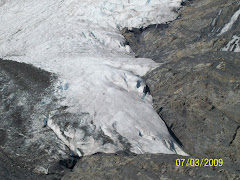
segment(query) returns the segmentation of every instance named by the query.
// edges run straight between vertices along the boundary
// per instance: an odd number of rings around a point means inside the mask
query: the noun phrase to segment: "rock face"
[[[240,124],[239,114],[240,104],[239,100],[240,94],[240,75],[239,71],[240,67],[239,55],[231,52],[211,52],[200,55],[195,55],[183,58],[177,62],[172,62],[164,64],[146,77],[154,99],[155,108],[171,130],[189,153],[199,157],[220,158],[224,159],[226,169],[235,171],[239,171],[240,163],[240,146],[238,137]]]
[[[220,158],[228,154],[233,158],[239,156],[239,149],[232,144],[237,141],[235,135],[239,129],[240,121],[240,104],[239,100],[240,94],[240,67],[239,54],[231,52],[210,52],[203,54],[183,58],[176,62],[172,62],[164,64],[159,68],[149,74],[146,78],[154,98],[155,108],[163,119],[165,119],[168,125],[180,140],[188,152],[193,155],[202,155],[206,156],[213,155]]]
[[[229,178],[229,176],[233,176],[233,174],[229,175],[221,171],[222,167],[216,167],[214,171],[212,167],[176,167],[176,159],[183,158],[183,157],[176,155],[166,155],[162,154],[154,155],[139,155],[135,156],[133,155],[115,154],[117,155],[109,154],[98,154],[89,157],[87,156],[82,158],[74,168],[74,172],[66,174],[62,179],[65,180],[77,180],[84,179],[88,180],[93,179],[114,179],[119,180],[126,179],[133,180],[137,179],[141,180],[170,179],[183,179],[181,180],[189,179],[196,180],[205,179],[224,180]],[[234,176],[237,177],[236,173]]]
[[[240,22],[240,18],[237,19],[230,30],[220,36],[219,35],[223,27],[229,22],[236,11],[239,10],[239,0],[216,0],[218,1],[206,0],[198,1],[192,0],[194,1],[186,2],[187,6],[181,10],[179,18],[170,24],[152,25],[145,29],[136,29],[132,31],[125,29],[122,32],[129,43],[130,46],[137,56],[141,57],[145,57],[153,59],[157,62],[161,62],[176,61],[183,57],[186,57],[195,54],[204,53],[210,51],[217,51],[223,48],[231,41],[233,36],[235,35],[239,36]]]

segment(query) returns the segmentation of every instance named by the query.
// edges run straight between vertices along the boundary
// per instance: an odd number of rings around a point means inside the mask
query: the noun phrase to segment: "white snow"
[[[56,94],[61,100],[61,105],[70,107],[65,111],[77,114],[88,113],[89,117],[83,124],[93,123],[95,129],[89,125],[93,134],[101,130],[115,142],[114,144],[103,144],[99,141],[91,137],[84,139],[84,135],[80,128],[73,127],[61,132],[59,124],[49,115],[48,125],[68,147],[80,156],[83,154],[77,149],[82,150],[85,156],[97,152],[115,152],[123,148],[118,139],[119,134],[131,143],[131,151],[137,153],[175,153],[186,155],[172,139],[164,123],[152,107],[152,99],[149,94],[142,101],[144,83],[137,89],[137,80],[143,81],[139,78],[160,65],[150,59],[142,58],[135,58],[130,47],[125,46],[125,38],[119,33],[122,28],[144,27],[153,24],[163,23],[173,20],[178,16],[175,10],[180,7],[181,0],[110,0],[106,1],[92,0],[5,0],[0,2],[0,57],[6,59],[28,63],[59,75],[59,81],[56,85]],[[83,120],[79,117],[80,125]]]
[[[240,14],[240,8],[239,10],[235,12],[228,23],[226,24],[225,25],[222,29],[220,33],[217,35],[219,36],[230,30],[235,22],[236,22]]]
[[[225,47],[220,50],[224,51],[227,51],[240,52],[240,37],[239,37],[235,35],[232,37],[232,39]]]

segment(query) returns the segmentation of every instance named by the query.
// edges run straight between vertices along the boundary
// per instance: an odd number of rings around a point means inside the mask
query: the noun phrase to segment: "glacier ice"
[[[61,100],[61,106],[68,107],[64,112],[69,122],[65,122],[64,115],[58,116],[58,110],[51,112],[48,116],[47,124],[69,148],[80,156],[92,154],[98,152],[115,152],[123,149],[125,142],[133,153],[165,153],[172,154],[176,153],[186,155],[173,140],[168,131],[165,124],[154,110],[152,106],[152,98],[148,93],[142,101],[144,82],[139,78],[160,65],[148,58],[135,58],[129,46],[126,46],[125,40],[119,31],[125,27],[131,28],[145,27],[151,24],[159,24],[174,20],[179,15],[175,12],[180,6],[182,0],[110,0],[106,1],[92,0],[20,0],[16,1],[6,0],[0,3],[0,57],[30,64],[56,74],[59,80],[56,84],[56,94]],[[135,87],[141,81],[141,86]]]

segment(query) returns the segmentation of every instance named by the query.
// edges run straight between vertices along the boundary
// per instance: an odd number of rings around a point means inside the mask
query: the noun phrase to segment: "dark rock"
[[[62,166],[63,166],[69,169],[73,169],[77,162],[78,162],[79,158],[80,157],[72,157],[67,159],[61,160],[59,161],[59,165]]]
[[[240,62],[238,53],[228,52],[210,52],[204,54],[196,55],[187,58],[183,58],[176,62],[166,63],[146,76],[147,81],[154,99],[154,107],[156,110],[160,109],[159,114],[181,142],[187,152],[195,156],[217,158],[222,158],[229,162],[234,162],[240,165],[240,147],[238,142],[238,147],[231,145],[235,138],[240,125],[240,113],[238,109],[240,109],[240,89],[238,88],[240,81]],[[220,63],[225,63],[224,69],[218,69]]]

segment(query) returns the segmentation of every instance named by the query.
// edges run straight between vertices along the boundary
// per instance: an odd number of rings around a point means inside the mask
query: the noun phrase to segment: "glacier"
[[[159,24],[168,22],[177,18],[177,12],[181,5],[182,0],[110,0],[106,1],[88,0],[0,0],[0,58],[28,63],[57,75],[58,80],[55,84],[55,94],[59,99],[60,106],[67,107],[62,113],[57,109],[44,116],[43,123],[47,124],[70,149],[79,156],[90,155],[98,152],[113,153],[128,148],[132,152],[139,154],[146,153],[159,153],[187,155],[172,138],[165,124],[154,110],[152,104],[152,97],[148,94],[142,100],[145,84],[140,77],[161,65],[148,58],[136,58],[131,49],[121,34],[121,30],[126,27],[130,29],[135,28],[146,27],[151,24]],[[61,113],[76,115],[72,118],[68,118],[68,127],[64,118],[59,118]],[[107,141],[103,141],[104,137]]]

